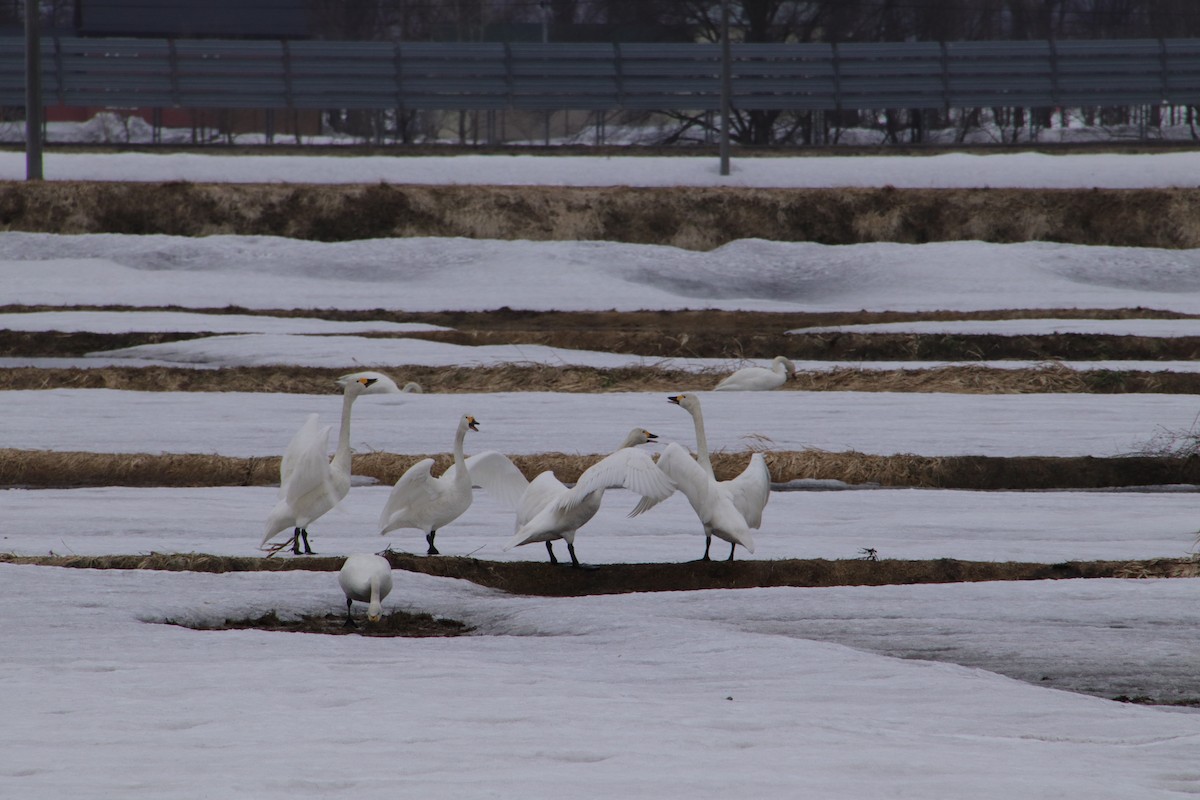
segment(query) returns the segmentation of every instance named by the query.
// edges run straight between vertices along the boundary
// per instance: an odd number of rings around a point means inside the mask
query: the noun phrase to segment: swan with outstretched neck
[[[542,472],[528,484],[519,501],[514,535],[505,546],[504,550],[536,542],[544,542],[551,562],[558,563],[553,548],[553,541],[565,539],[573,567],[581,567],[574,546],[576,531],[596,515],[607,489],[624,488],[660,503],[675,491],[674,483],[655,464],[648,454],[635,448],[658,439],[656,435],[642,428],[633,428],[618,449],[584,471],[573,487],[567,487],[550,471]],[[490,489],[485,478],[479,482],[486,489]]]
[[[293,529],[292,539],[268,549],[275,553],[291,544],[294,554],[308,554],[312,554],[307,527],[338,504],[349,493],[351,473],[350,427],[352,406],[357,397],[366,394],[391,393],[397,391],[394,381],[381,373],[362,372],[343,376],[336,381],[342,387],[343,399],[338,443],[331,461],[327,455],[328,438],[332,426],[319,427],[317,414],[311,414],[293,437],[281,460],[279,500],[267,520],[260,546],[265,546],[272,537],[289,528]]]
[[[437,530],[454,521],[470,507],[472,500],[472,481],[463,453],[465,435],[468,430],[479,431],[478,422],[473,416],[465,415],[460,418],[454,441],[453,463],[439,478],[430,474],[435,461],[431,458],[423,459],[408,469],[395,484],[379,517],[379,534],[384,535],[400,528],[415,528],[423,531],[428,545],[427,555],[439,555],[435,542]]]
[[[657,465],[688,499],[703,526],[706,542],[703,560],[710,560],[711,541],[714,536],[732,544],[728,560],[733,560],[736,547],[740,545],[750,552],[754,553],[754,544],[750,529],[760,528],[763,509],[769,497],[770,477],[765,460],[760,453],[752,454],[747,468],[735,478],[725,481],[717,481],[711,464],[699,398],[693,394],[679,394],[668,398],[669,402],[680,406],[692,416],[697,440],[697,454],[695,459],[680,445],[671,442],[658,459]],[[638,505],[631,514],[641,514],[658,502],[645,498]]]
[[[393,585],[391,565],[384,557],[374,554],[351,554],[345,561],[339,573],[339,583],[346,597],[347,617],[345,625],[349,627],[356,627],[352,614],[353,601],[368,602],[367,619],[371,622],[378,622],[382,614],[382,602],[390,593]]]

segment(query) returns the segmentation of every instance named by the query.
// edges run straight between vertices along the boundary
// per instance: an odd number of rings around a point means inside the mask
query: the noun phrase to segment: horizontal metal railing
[[[704,44],[549,44],[203,40],[46,37],[42,42],[44,104],[69,106],[294,109],[447,109],[716,110],[720,103],[720,46]],[[827,44],[737,44],[732,47],[733,104],[737,108],[811,110],[891,108],[1107,106],[1145,104],[1200,104],[1200,39],[1155,40],[988,41]],[[0,36],[0,105],[24,106],[24,40]]]

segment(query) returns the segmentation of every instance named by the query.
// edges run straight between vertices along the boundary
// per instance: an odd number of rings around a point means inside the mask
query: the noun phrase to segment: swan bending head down
[[[374,554],[352,554],[345,561],[339,573],[339,583],[346,597],[347,613],[347,626],[354,627],[352,615],[352,605],[355,600],[368,603],[367,619],[371,622],[378,622],[381,617],[381,602],[388,596],[393,586],[391,565],[384,557]]]

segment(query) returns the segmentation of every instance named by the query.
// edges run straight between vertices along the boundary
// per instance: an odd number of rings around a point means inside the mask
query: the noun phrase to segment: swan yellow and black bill
[[[670,396],[666,399],[670,402],[678,405],[683,395],[677,395],[673,396]]]
[[[472,415],[467,417],[468,422],[468,426],[471,430],[475,431],[479,430],[478,426],[478,422]]]
[[[370,386],[379,380],[376,378],[372,378],[362,377],[357,380],[365,388]]]

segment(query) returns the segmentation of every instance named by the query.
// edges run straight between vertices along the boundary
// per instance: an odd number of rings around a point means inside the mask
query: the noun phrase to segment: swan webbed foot
[[[434,539],[437,531],[433,531],[426,535],[426,538],[428,545],[427,555],[438,555],[440,554],[434,543]]]
[[[545,543],[546,548],[549,555],[550,562],[553,564],[557,564],[558,560],[553,550],[552,541],[547,540]]]

